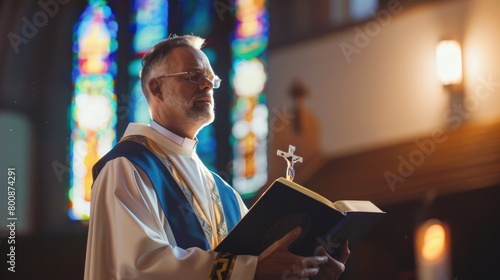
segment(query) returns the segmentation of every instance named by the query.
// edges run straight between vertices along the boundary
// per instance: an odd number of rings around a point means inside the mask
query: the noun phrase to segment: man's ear
[[[161,88],[160,84],[157,79],[153,78],[148,81],[148,87],[151,94],[152,95],[151,98],[155,98],[159,100],[159,101],[163,101],[163,97],[162,95]]]

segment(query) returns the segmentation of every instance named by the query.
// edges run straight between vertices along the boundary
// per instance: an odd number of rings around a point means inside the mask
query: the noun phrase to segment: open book
[[[369,201],[344,200],[332,202],[320,195],[293,182],[280,177],[272,185],[255,203],[241,220],[229,233],[215,249],[215,251],[235,254],[258,255],[263,252],[266,248],[297,226],[301,226],[303,230],[301,237],[290,246],[289,250],[295,254],[305,256],[312,256],[316,247],[321,244],[330,255],[347,239],[351,248],[373,227],[385,213]]]

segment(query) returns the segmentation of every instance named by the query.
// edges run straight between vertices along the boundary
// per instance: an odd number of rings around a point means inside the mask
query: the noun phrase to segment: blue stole
[[[198,220],[189,202],[170,172],[154,153],[141,144],[133,141],[122,141],[94,165],[92,172],[94,181],[107,162],[118,157],[124,157],[142,169],[149,178],[152,183],[165,215],[172,230],[178,246],[182,248],[198,247],[207,250],[211,250],[210,245]],[[221,200],[223,207],[224,216],[227,226],[229,232],[238,222],[241,218],[239,204],[232,188],[216,174],[212,172]]]

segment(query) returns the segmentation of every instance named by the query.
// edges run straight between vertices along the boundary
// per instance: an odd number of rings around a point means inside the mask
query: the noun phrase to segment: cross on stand
[[[296,150],[295,146],[291,145],[289,145],[288,153],[280,150],[277,151],[277,155],[278,155],[284,158],[287,162],[287,166],[286,179],[293,181],[293,180],[295,176],[295,171],[293,167],[293,165],[297,162],[303,162],[303,158],[294,154],[295,150]]]

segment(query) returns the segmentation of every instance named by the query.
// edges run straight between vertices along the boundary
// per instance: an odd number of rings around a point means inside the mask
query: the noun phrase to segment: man
[[[214,120],[213,89],[219,87],[220,79],[215,75],[207,58],[200,49],[205,40],[195,36],[169,37],[156,44],[144,57],[141,78],[142,88],[148,102],[152,119],[152,125],[130,124],[119,144],[94,166],[94,182],[91,199],[91,208],[85,272],[85,279],[285,279],[297,274],[301,279],[317,276],[321,279],[336,279],[342,272],[349,253],[346,244],[338,261],[328,256],[325,250],[318,248],[318,256],[304,257],[291,254],[286,248],[302,234],[298,227],[273,244],[259,256],[240,255],[236,256],[212,251],[247,210],[237,193],[203,165],[195,151],[197,132]]]

